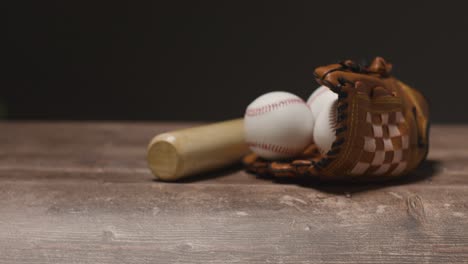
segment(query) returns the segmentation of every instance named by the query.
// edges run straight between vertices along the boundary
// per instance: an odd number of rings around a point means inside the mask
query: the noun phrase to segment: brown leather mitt
[[[270,175],[280,177],[295,177],[300,176],[313,177],[326,180],[376,180],[394,178],[407,174],[414,169],[426,158],[428,151],[429,119],[429,112],[428,105],[422,94],[398,80],[390,75],[392,65],[380,57],[376,57],[369,66],[363,66],[349,60],[315,69],[314,75],[318,83],[326,86],[339,95],[334,118],[336,122],[336,138],[330,150],[326,153],[321,153],[313,143],[299,156],[292,160],[272,161],[265,160],[252,153],[245,156],[243,160],[246,170],[261,175]]]

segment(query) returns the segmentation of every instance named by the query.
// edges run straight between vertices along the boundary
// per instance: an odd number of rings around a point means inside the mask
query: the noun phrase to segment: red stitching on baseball
[[[247,141],[247,145],[250,147],[254,147],[259,148],[265,150],[271,151],[276,153],[287,154],[296,154],[301,151],[299,149],[295,149],[289,148],[282,146],[268,143],[248,142]]]
[[[297,104],[295,103],[305,104],[305,103],[302,99],[298,98],[291,98],[287,99],[281,100],[280,101],[273,103],[268,104],[260,107],[252,108],[248,108],[246,111],[245,116],[255,116],[264,114],[278,109],[291,104]]]

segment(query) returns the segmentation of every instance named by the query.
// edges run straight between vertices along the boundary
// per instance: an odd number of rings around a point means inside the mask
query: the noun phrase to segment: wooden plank
[[[432,263],[462,263],[468,261],[468,215],[466,202],[468,195],[466,187],[419,185],[388,187],[364,190],[350,194],[335,194],[324,190],[288,185],[203,184],[125,183],[86,181],[81,183],[37,181],[33,182],[3,182],[0,188],[0,263],[176,263]]]
[[[237,166],[203,175],[178,183],[155,182],[146,167],[145,158],[146,145],[154,134],[191,124],[48,123],[0,123],[0,263],[468,263],[468,164],[468,144],[465,140],[468,130],[467,126],[434,126],[429,159],[412,177],[382,184],[348,185],[318,183],[313,181],[301,182],[276,182],[270,179],[260,179],[244,172]]]
[[[42,176],[49,175],[60,178],[86,175],[90,173],[99,174],[103,177],[108,176],[117,180],[148,179],[152,178],[147,168],[145,155],[147,144],[154,135],[170,130],[192,126],[196,124],[161,123],[157,124],[143,123],[51,123],[15,122],[11,123],[0,123],[0,177],[30,177],[34,180],[37,172]],[[427,163],[415,173],[415,179],[426,178],[438,184],[461,183],[468,183],[468,164],[464,161],[468,159],[468,141],[466,141],[467,126],[434,126],[432,130],[431,147]],[[252,177],[224,177],[236,174],[240,166],[235,166],[225,170],[218,171],[186,180],[197,182],[202,180],[214,182],[237,179],[241,182],[249,183],[256,183]],[[440,178],[442,172],[444,176]]]

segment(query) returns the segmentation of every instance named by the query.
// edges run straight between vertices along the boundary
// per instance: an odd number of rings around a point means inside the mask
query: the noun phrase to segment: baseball
[[[252,151],[261,157],[267,159],[280,159],[293,157],[301,153],[312,141],[312,136],[314,125],[312,113],[306,103],[302,99],[295,95],[287,92],[276,91],[265,94],[257,98],[247,107],[244,118],[244,129],[246,141]]]
[[[314,118],[314,120],[316,120],[319,114],[326,104],[331,100],[336,100],[338,97],[338,95],[330,90],[327,86],[321,86],[315,90],[307,100],[307,104],[311,110]]]
[[[335,131],[336,119],[336,110],[338,98],[338,95],[325,86],[322,86],[315,90],[312,94],[308,99],[307,103],[311,110],[314,120],[314,127],[313,136],[314,142],[318,147],[322,153],[328,152],[331,148],[331,146],[336,139]]]

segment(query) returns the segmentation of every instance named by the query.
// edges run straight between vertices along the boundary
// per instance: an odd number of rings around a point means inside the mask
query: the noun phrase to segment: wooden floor
[[[354,185],[331,185],[314,182],[275,182],[269,179],[260,179],[241,171],[238,165],[224,170],[198,176],[179,183],[165,183],[154,181],[146,165],[145,157],[146,145],[153,135],[171,129],[183,127],[191,124],[149,123],[145,124],[99,123],[0,123],[0,263],[266,263],[468,263],[468,126],[433,126],[429,160],[409,178],[384,184]]]

